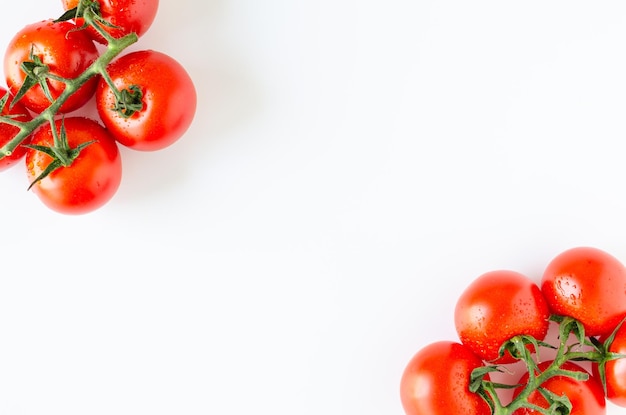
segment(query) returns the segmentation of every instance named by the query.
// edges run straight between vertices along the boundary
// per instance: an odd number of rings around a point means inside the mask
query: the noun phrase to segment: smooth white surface
[[[107,206],[88,216],[66,217],[49,211],[29,192],[21,165],[0,175],[3,269],[0,273],[0,415],[197,414],[401,415],[397,386],[404,366],[417,350],[433,340],[456,339],[452,319],[454,301],[471,279],[491,269],[510,268],[538,279],[546,263],[560,251],[576,245],[593,245],[626,260],[626,170],[623,144],[626,131],[626,2],[547,1],[271,0],[163,0],[156,22],[136,47],[168,52],[186,66],[198,85],[199,105],[195,123],[181,142],[159,153],[123,152],[125,173],[120,191]],[[27,23],[60,14],[60,1],[31,0],[17,4],[0,19],[0,45]],[[609,415],[622,412],[609,406]]]

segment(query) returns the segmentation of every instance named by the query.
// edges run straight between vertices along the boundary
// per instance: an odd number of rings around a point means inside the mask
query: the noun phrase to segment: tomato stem
[[[114,27],[109,23],[102,19],[100,13],[100,6],[98,2],[94,0],[81,0],[78,10],[84,19],[86,25],[93,27],[96,32],[109,44],[116,40],[109,32],[105,30],[103,26]]]

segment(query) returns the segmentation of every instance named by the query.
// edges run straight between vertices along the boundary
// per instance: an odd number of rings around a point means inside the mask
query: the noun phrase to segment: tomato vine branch
[[[585,372],[566,369],[562,368],[567,362],[580,361],[592,362],[598,365],[602,385],[606,392],[606,384],[604,374],[604,365],[609,361],[626,357],[626,355],[608,352],[608,350],[617,332],[626,319],[621,322],[607,339],[602,343],[594,337],[586,337],[583,325],[578,321],[570,317],[551,316],[551,320],[559,324],[559,344],[557,348],[538,341],[531,336],[524,335],[516,336],[504,343],[500,349],[500,358],[507,350],[516,359],[525,363],[528,376],[527,384],[507,384],[495,383],[488,379],[488,374],[494,372],[504,372],[503,368],[498,365],[491,365],[477,368],[471,373],[470,382],[470,391],[479,395],[487,402],[493,415],[511,415],[521,408],[527,408],[545,415],[556,414],[569,415],[572,410],[572,406],[567,395],[560,396],[542,387],[545,382],[552,378],[560,376],[582,381],[589,379],[589,374]],[[556,354],[548,366],[541,370],[537,362],[540,345],[556,349]],[[503,404],[498,394],[497,389],[515,389],[519,391],[507,405]],[[548,409],[529,402],[529,397],[535,392],[540,393],[548,403]],[[568,342],[572,334],[575,338],[577,343],[572,344]]]

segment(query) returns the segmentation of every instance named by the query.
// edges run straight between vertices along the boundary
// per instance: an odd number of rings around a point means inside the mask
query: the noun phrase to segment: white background
[[[186,66],[197,84],[199,104],[195,122],[182,141],[159,153],[139,153],[123,149],[124,175],[120,191],[107,206],[87,216],[63,216],[48,210],[29,192],[22,165],[0,175],[2,232],[0,284],[0,415],[151,414],[402,415],[397,386],[404,366],[417,350],[431,341],[456,338],[452,318],[456,298],[471,280],[486,271],[508,267],[538,280],[545,265],[558,252],[577,245],[597,246],[626,261],[626,171],[623,140],[626,134],[626,2],[617,1],[385,0],[163,0],[156,21],[134,49],[154,48],[170,54]],[[30,22],[60,15],[60,1],[24,0],[0,17],[0,44],[7,44],[15,32]]]

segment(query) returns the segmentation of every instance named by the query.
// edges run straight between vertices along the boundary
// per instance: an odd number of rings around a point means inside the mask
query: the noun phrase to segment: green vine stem
[[[492,415],[511,415],[516,411],[522,408],[527,408],[548,415],[556,413],[566,415],[570,413],[572,409],[568,398],[554,395],[540,386],[549,379],[558,376],[564,376],[583,381],[589,378],[588,373],[568,370],[562,368],[566,362],[579,361],[588,361],[599,365],[600,381],[605,389],[604,366],[608,361],[626,357],[626,355],[608,352],[608,350],[617,332],[626,319],[622,321],[604,343],[600,343],[596,338],[585,336],[584,328],[581,323],[571,317],[552,316],[551,320],[559,323],[559,343],[558,347],[539,341],[530,336],[516,336],[503,344],[500,350],[500,357],[507,351],[518,360],[524,362],[528,375],[528,380],[526,384],[517,384],[511,385],[492,382],[486,375],[495,372],[505,372],[504,368],[498,365],[486,366],[476,369],[472,372],[470,382],[470,390],[480,395],[491,407]],[[532,351],[539,352],[539,346],[557,350],[549,365],[541,372]],[[505,405],[501,401],[498,394],[497,389],[518,389],[519,391],[511,402]],[[549,408],[543,408],[530,403],[527,399],[536,391],[543,394],[549,404]],[[570,335],[575,335],[576,343],[569,344]]]
[[[0,158],[11,155],[15,148],[25,141],[29,135],[46,122],[54,122],[54,119],[60,108],[79,88],[92,78],[98,75],[108,78],[107,67],[122,51],[138,41],[138,37],[134,32],[119,38],[111,37],[101,26],[100,19],[97,15],[94,7],[83,7],[81,15],[85,22],[85,27],[76,30],[82,30],[87,26],[93,26],[107,41],[106,49],[86,70],[74,79],[61,79],[65,84],[65,90],[43,111],[31,120],[27,121],[19,121],[10,116],[0,116],[0,122],[18,127],[19,131],[13,138],[0,149]],[[116,89],[112,89],[117,96],[121,96],[122,92]],[[3,105],[7,100],[3,99]]]

